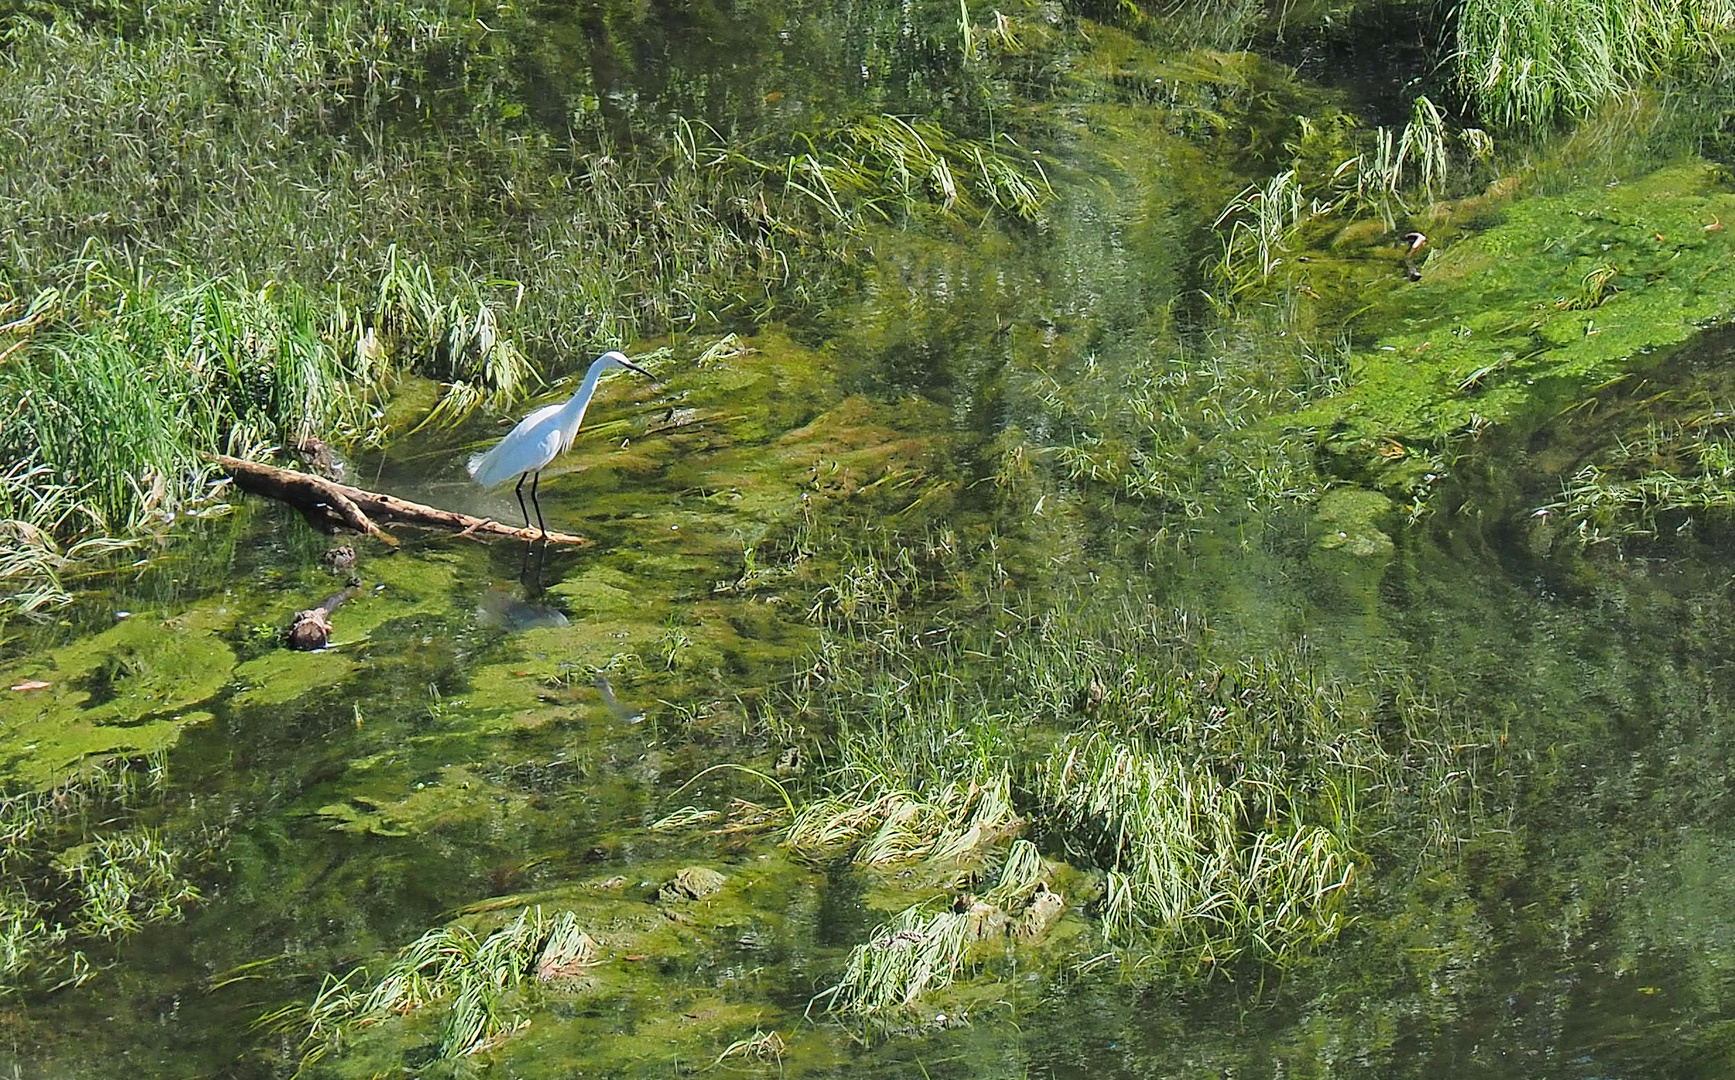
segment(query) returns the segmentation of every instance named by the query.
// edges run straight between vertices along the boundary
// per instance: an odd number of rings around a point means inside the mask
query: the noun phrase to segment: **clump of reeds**
[[[966,895],[953,898],[947,907],[937,908],[934,902],[919,902],[902,910],[889,922],[875,929],[867,942],[852,949],[839,982],[816,995],[831,1011],[867,1015],[911,1005],[925,993],[949,986],[968,967],[971,945],[1008,933],[1013,925],[1008,914],[1040,888],[1044,866],[1035,844],[1021,838],[1011,843],[995,883],[977,901]]]
[[[1013,160],[1007,151],[1020,149],[1008,138],[1004,148],[950,134],[934,122],[884,115],[863,117],[828,137],[837,148],[823,155],[808,153],[789,157],[783,168],[784,182],[838,218],[865,210],[889,222],[894,208],[906,213],[915,206],[933,202],[948,213],[969,213],[987,205],[1026,221],[1035,220],[1053,191],[1038,160],[1027,154]]]
[[[370,304],[358,308],[286,285],[222,278],[188,282],[119,277],[100,264],[87,264],[51,302],[31,305],[38,312],[0,372],[0,397],[9,402],[0,421],[0,532],[10,540],[0,555],[0,600],[13,610],[31,611],[65,598],[59,576],[71,561],[125,544],[140,533],[161,531],[183,516],[216,514],[228,509],[213,484],[210,452],[254,458],[313,436],[336,443],[365,442],[381,436],[379,407],[391,374],[411,370],[443,379],[448,389],[430,419],[455,419],[479,404],[499,405],[520,394],[533,376],[523,354],[497,327],[497,318],[478,288],[457,275],[444,301],[431,270],[392,251]]]
[[[0,479],[0,507],[9,517],[52,534],[126,535],[199,505],[209,468],[199,457],[200,451],[253,455],[298,435],[365,427],[377,380],[335,349],[312,299],[292,288],[221,279],[179,286],[120,279],[91,266],[84,275],[79,312],[34,334],[27,348],[0,369],[0,397],[13,403],[0,430],[0,459],[11,467]]]
[[[1106,860],[1107,887],[1102,912],[1104,932],[1121,937],[1139,930],[1165,939],[1165,947],[1191,950],[1220,962],[1251,946],[1262,960],[1280,960],[1291,951],[1330,938],[1341,925],[1341,910],[1354,874],[1355,853],[1348,843],[1357,825],[1352,801],[1333,808],[1328,816],[1345,827],[1342,834],[1316,822],[1300,795],[1302,780],[1250,760],[1241,775],[1220,775],[1225,762],[1214,756],[1194,757],[1194,750],[1113,737],[1099,731],[1066,738],[1039,773],[1037,793],[1058,824],[1084,849]],[[1352,786],[1357,778],[1348,770],[1335,778],[1340,787]]]
[[[164,777],[161,757],[138,760],[117,759],[76,774],[50,789],[0,793],[0,917],[0,996],[27,987],[60,987],[85,982],[95,970],[82,948],[130,935],[146,924],[176,919],[201,893],[185,876],[186,851],[159,830],[130,823],[137,812],[160,798]]]
[[[513,920],[480,938],[471,927],[456,923],[434,928],[398,952],[377,979],[370,979],[365,966],[327,978],[310,1004],[285,1006],[260,1018],[259,1025],[300,1031],[303,1066],[340,1051],[356,1031],[396,1018],[418,1014],[434,1005],[442,1006],[438,1055],[447,1059],[487,1050],[523,1026],[510,1009],[516,994],[532,981],[546,982],[570,977],[593,960],[596,944],[581,930],[575,914],[565,910],[546,918],[540,907],[526,907]]]
[[[1356,124],[1342,113],[1321,123],[1298,117],[1296,138],[1285,145],[1292,156],[1288,167],[1263,183],[1251,184],[1230,200],[1213,224],[1220,230],[1222,252],[1213,268],[1219,284],[1216,297],[1224,305],[1272,279],[1285,264],[1284,253],[1303,245],[1308,228],[1331,219],[1346,219],[1369,213],[1378,215],[1389,229],[1402,216],[1447,194],[1455,174],[1468,176],[1468,165],[1491,157],[1494,140],[1480,128],[1454,128],[1431,98],[1419,95],[1411,102],[1411,115],[1401,130],[1378,127],[1352,153]]]
[[[1605,99],[1634,90],[1647,81],[1686,64],[1720,58],[1724,41],[1735,25],[1735,4],[1725,0],[1467,0],[1457,9],[1455,58],[1458,82],[1484,119],[1505,127],[1544,128],[1560,119],[1582,117]]]

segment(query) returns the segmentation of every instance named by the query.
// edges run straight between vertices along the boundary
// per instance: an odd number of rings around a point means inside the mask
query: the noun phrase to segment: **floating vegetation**
[[[451,1059],[492,1048],[524,1024],[509,1008],[518,1001],[514,995],[532,981],[544,983],[574,977],[593,961],[597,945],[578,925],[576,914],[563,910],[546,919],[540,907],[526,907],[510,922],[483,937],[459,922],[434,928],[398,952],[377,980],[371,981],[364,966],[327,979],[310,1005],[290,1005],[261,1017],[258,1024],[301,1033],[302,1067],[341,1051],[356,1031],[397,1018],[418,1016],[434,1005],[444,1006],[439,1020],[437,1056]]]
[[[183,873],[189,853],[166,838],[161,830],[133,823],[139,811],[160,799],[164,777],[161,757],[140,760],[116,759],[75,775],[50,789],[0,794],[0,935],[0,996],[26,989],[54,989],[87,981],[97,970],[83,949],[130,935],[149,923],[175,920],[201,894]]]

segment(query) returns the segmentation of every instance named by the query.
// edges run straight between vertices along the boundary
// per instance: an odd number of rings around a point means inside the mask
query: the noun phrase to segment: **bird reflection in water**
[[[478,603],[475,616],[480,625],[501,628],[509,632],[519,632],[542,628],[567,626],[570,622],[565,614],[550,606],[519,599],[506,590],[498,587],[485,590]]]

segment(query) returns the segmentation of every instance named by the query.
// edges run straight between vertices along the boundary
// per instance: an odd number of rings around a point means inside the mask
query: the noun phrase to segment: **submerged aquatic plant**
[[[1587,463],[1562,483],[1561,498],[1538,511],[1544,517],[1556,514],[1578,544],[1585,546],[1635,538],[1655,538],[1664,533],[1687,534],[1703,523],[1727,521],[1735,511],[1735,413],[1717,410],[1676,424],[1650,424],[1638,437],[1618,442],[1604,461]]]
[[[930,867],[937,892],[951,879],[938,871],[967,852],[981,862],[1004,850],[1003,879],[1014,892],[1033,888],[1041,863],[1026,839],[1005,840],[1027,829],[1050,849],[1102,870],[1107,886],[1093,913],[1113,946],[1163,967],[1224,963],[1239,956],[1279,964],[1332,938],[1344,925],[1354,882],[1372,863],[1372,837],[1383,832],[1414,852],[1450,846],[1462,835],[1497,741],[1464,734],[1450,717],[1398,687],[1345,685],[1320,670],[1304,646],[1225,660],[1196,619],[1134,603],[1118,608],[1088,600],[1025,618],[1006,628],[967,617],[949,623],[930,646],[878,610],[855,622],[846,665],[818,664],[830,680],[806,708],[826,707],[836,719],[839,750],[818,794],[798,816],[788,835],[796,846],[848,850],[865,869],[889,859]],[[914,904],[855,951],[829,995],[833,1007],[865,1013],[900,1006],[956,977],[971,940],[963,913],[937,907],[938,896]],[[1001,778],[1010,781],[1004,811],[972,818],[968,796]]]
[[[302,1067],[341,1050],[357,1031],[399,1017],[411,1016],[442,1002],[445,1007],[439,1022],[438,1056],[450,1059],[486,1050],[523,1025],[509,1010],[516,993],[532,980],[545,982],[571,976],[592,960],[596,944],[579,927],[575,913],[565,910],[546,918],[540,907],[526,907],[511,921],[481,938],[467,925],[456,923],[432,929],[399,951],[376,980],[370,980],[365,966],[328,977],[310,1004],[285,1006],[259,1018],[258,1025],[301,1032]]]
[[[82,983],[95,973],[89,959],[74,943],[88,947],[132,934],[147,924],[178,919],[185,907],[201,898],[199,891],[185,876],[190,853],[184,844],[158,830],[129,824],[138,811],[160,799],[164,778],[163,758],[154,755],[143,759],[115,759],[74,774],[50,789],[0,793],[0,916],[0,996],[22,990]]]
[[[1038,773],[1038,795],[1060,827],[1085,851],[1106,853],[1108,884],[1102,911],[1105,933],[1122,937],[1141,930],[1167,939],[1165,948],[1196,949],[1200,956],[1220,962],[1251,946],[1260,960],[1280,961],[1290,952],[1330,938],[1340,928],[1342,907],[1354,875],[1355,852],[1349,844],[1358,824],[1352,795],[1359,779],[1346,768],[1332,782],[1349,797],[1332,811],[1343,832],[1309,821],[1308,808],[1296,802],[1305,782],[1250,760],[1246,773],[1224,781],[1222,759],[1194,756],[1194,750],[1094,732],[1067,737]]]
[[[920,904],[903,910],[890,924],[877,928],[868,942],[853,949],[839,982],[820,994],[835,1011],[869,1014],[914,1003],[924,992],[943,988],[952,982],[964,964],[964,954],[971,940],[971,921],[968,913],[952,910],[925,911]]]
[[[1040,389],[1056,442],[1044,454],[1065,482],[1087,482],[1157,507],[1189,521],[1220,512],[1246,510],[1263,525],[1278,520],[1272,511],[1314,501],[1326,486],[1309,441],[1290,431],[1271,431],[1271,419],[1292,413],[1307,402],[1343,386],[1349,367],[1331,346],[1315,347],[1293,334],[1278,341],[1244,326],[1210,338],[1202,348],[1181,350],[1129,368],[1118,376],[1050,383]]]

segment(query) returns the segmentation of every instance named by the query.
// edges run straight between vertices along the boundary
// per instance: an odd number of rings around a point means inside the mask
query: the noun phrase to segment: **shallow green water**
[[[1318,543],[1339,521],[1303,501],[1245,506],[1237,489],[1192,513],[1051,467],[1008,467],[1016,447],[1060,446],[1117,403],[1175,329],[1169,302],[1194,279],[1196,231],[1229,174],[1142,124],[1142,104],[1085,97],[1048,114],[1058,200],[1043,233],[944,230],[881,235],[861,294],[796,332],[761,327],[745,351],[697,366],[692,341],[650,360],[660,385],[611,378],[576,451],[543,477],[545,513],[595,543],[528,559],[522,549],[406,534],[398,553],[362,544],[361,594],[336,611],[336,649],[304,657],[274,647],[272,631],[342,583],[318,565],[325,543],[293,515],[260,504],[172,536],[162,559],[85,596],[58,627],[7,626],[3,681],[51,681],[6,703],[0,758],[33,782],[84,753],[166,746],[169,783],[160,821],[209,837],[213,856],[194,871],[207,900],[92,956],[103,969],[84,987],[5,1000],[0,1051],[19,1076],[274,1076],[294,1071],[295,1037],[249,1027],[263,1012],[313,996],[326,974],[384,958],[469,905],[542,903],[576,909],[625,943],[584,986],[538,999],[528,1027],[477,1059],[431,1063],[427,1028],[365,1034],[312,1073],[662,1076],[709,1067],[733,1041],[775,1029],[788,1044],[781,1062],[724,1061],[717,1072],[846,1076],[1709,1076],[1730,1072],[1730,707],[1735,701],[1727,547],[1712,535],[1584,556],[1533,516],[1572,465],[1673,399],[1718,398],[1727,342],[1713,334],[1651,378],[1606,391],[1596,425],[1571,415],[1522,438],[1489,437],[1458,462],[1435,515],[1362,553]],[[677,795],[681,783],[718,761],[769,763],[826,718],[796,715],[778,689],[812,661],[819,592],[873,542],[949,535],[1010,604],[1040,605],[1080,587],[1106,604],[1126,593],[1189,610],[1247,654],[1308,638],[1336,673],[1395,672],[1507,739],[1505,769],[1471,835],[1444,860],[1376,843],[1348,932],[1283,974],[1246,964],[1209,978],[1157,979],[1101,961],[1093,927],[1074,916],[1050,943],[884,1025],[858,1029],[803,1011],[903,887],[844,867],[795,861],[769,833],[650,829],[672,809],[776,798],[755,778],[724,771]],[[464,511],[515,515],[510,489],[484,495],[463,482],[461,461],[496,432],[482,419],[458,433],[413,439],[358,465],[362,484]],[[694,862],[730,875],[719,897],[683,906],[656,899],[659,886]],[[1278,344],[1250,334],[1193,346],[1255,352]],[[593,684],[601,668],[622,708],[611,708]]]

